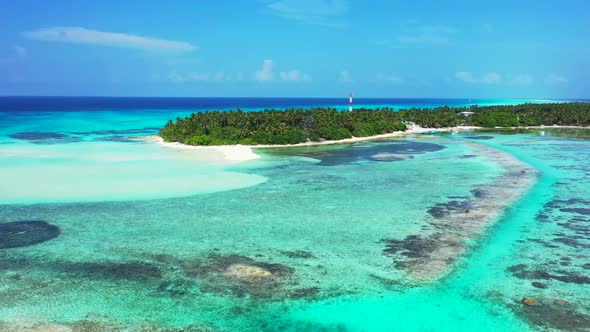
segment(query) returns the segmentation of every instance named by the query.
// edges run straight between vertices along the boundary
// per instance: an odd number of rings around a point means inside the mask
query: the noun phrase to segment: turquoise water
[[[587,211],[565,214],[556,207],[565,200],[576,200],[575,204],[564,204],[564,208],[588,207],[588,141],[537,136],[537,131],[527,135],[494,135],[494,139],[486,144],[512,154],[536,168],[542,174],[536,183],[518,203],[510,207],[498,222],[476,246],[473,252],[462,260],[457,269],[447,278],[428,286],[369,297],[330,301],[303,306],[290,314],[293,319],[325,326],[326,322],[354,330],[391,330],[470,331],[475,329],[511,331],[535,329],[586,330],[590,327],[587,314],[590,301],[588,270],[588,226],[578,224],[588,222]],[[518,301],[526,296],[542,301],[544,307],[525,307]],[[539,289],[530,284],[535,281],[546,284],[547,288]],[[568,301],[565,307],[552,303],[559,298]],[[567,131],[561,130],[558,136],[567,136]],[[552,214],[546,219],[545,214]]]
[[[590,146],[587,132],[562,130],[422,136],[331,147],[256,150],[263,158],[234,165],[207,158],[191,150],[170,150],[129,136],[150,134],[139,129],[158,126],[164,114],[142,117],[137,114],[72,112],[58,122],[55,115],[34,115],[36,121],[6,120],[0,134],[39,133],[19,138],[4,136],[0,145],[0,199],[0,330],[44,330],[107,331],[122,328],[134,331],[166,329],[229,331],[290,330],[411,331],[532,330],[586,330],[590,328],[589,252]],[[545,305],[526,307],[519,302],[525,296]],[[46,135],[48,122],[54,122],[51,132],[68,133],[67,137]]]

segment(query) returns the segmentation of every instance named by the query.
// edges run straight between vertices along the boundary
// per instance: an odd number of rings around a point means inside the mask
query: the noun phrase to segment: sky
[[[590,98],[590,0],[481,0],[413,1],[391,0],[268,0],[234,1],[174,0],[166,1],[0,0],[0,95],[246,97],[340,97],[352,92],[359,97],[416,98]]]

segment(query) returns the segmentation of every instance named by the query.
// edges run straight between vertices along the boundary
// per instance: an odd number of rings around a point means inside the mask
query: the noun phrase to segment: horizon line
[[[208,97],[204,96],[141,96],[137,95],[121,96],[93,95],[26,95],[0,95],[0,98],[113,98],[111,99],[120,98],[165,99],[217,99],[221,98],[234,99],[315,99],[349,99],[348,95],[340,97],[341,96],[317,97],[288,97],[280,96],[276,97],[264,96],[212,96]],[[590,100],[590,97],[373,97],[367,96],[369,97],[353,97],[356,99],[428,99],[433,100],[437,99],[442,100],[454,100],[458,99],[465,100],[480,100],[484,99],[501,100],[585,100],[583,101]]]

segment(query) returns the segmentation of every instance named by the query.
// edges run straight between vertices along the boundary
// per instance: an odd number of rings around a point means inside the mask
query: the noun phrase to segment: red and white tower
[[[353,109],[353,96],[352,92],[350,92],[349,99],[349,111],[352,111]]]

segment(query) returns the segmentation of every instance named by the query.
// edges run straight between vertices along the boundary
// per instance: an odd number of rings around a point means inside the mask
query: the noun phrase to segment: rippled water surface
[[[0,149],[0,198],[0,326],[1,330],[107,331],[122,328],[139,331],[160,329],[245,331],[272,330],[498,330],[586,330],[590,328],[590,176],[590,143],[586,130],[563,130],[488,132],[453,135],[430,135],[340,146],[260,150],[261,160],[231,165],[204,160],[190,150],[170,150],[131,138],[167,119],[162,115],[132,121],[119,114],[69,114],[49,130],[47,124],[4,119]],[[528,307],[520,303],[524,296],[543,304]]]

